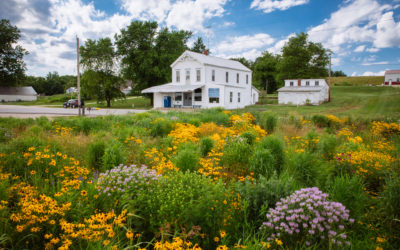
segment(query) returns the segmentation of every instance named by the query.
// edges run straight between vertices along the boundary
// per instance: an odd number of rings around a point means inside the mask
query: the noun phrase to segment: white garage
[[[37,99],[37,92],[30,86],[25,86],[23,87],[0,87],[0,101],[3,102],[28,101],[36,101]]]
[[[296,80],[285,80],[285,86],[279,89],[278,90],[278,104],[301,105],[318,105],[324,102],[329,101],[329,87],[324,79],[298,79]]]

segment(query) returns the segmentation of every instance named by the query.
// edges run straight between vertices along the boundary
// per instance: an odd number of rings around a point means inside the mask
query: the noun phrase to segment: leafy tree
[[[193,46],[190,50],[194,52],[203,53],[206,49],[207,53],[209,53],[209,49],[207,49],[205,44],[204,43],[202,38],[200,37],[198,37],[196,41],[195,41]]]
[[[105,100],[107,103],[107,107],[111,107],[111,100],[118,97],[124,97],[124,95],[121,91],[120,88],[123,83],[122,79],[115,75],[115,68],[116,54],[110,38],[102,38],[97,41],[89,39],[85,42],[84,46],[80,46],[81,63],[83,66],[85,71],[82,77],[82,89],[83,95],[93,96],[99,101]]]
[[[137,90],[141,90],[145,88],[166,83],[171,81],[171,73],[170,64],[188,48],[186,44],[192,33],[185,31],[169,31],[166,27],[157,32],[158,26],[156,22],[151,22],[133,21],[126,29],[122,29],[120,34],[115,35],[115,38],[119,56],[121,57],[121,71],[124,78],[132,80],[135,84]]]
[[[262,56],[257,58],[254,64],[253,71],[253,77],[255,84],[267,91],[269,93],[276,91],[277,87],[278,64],[280,58],[278,55],[274,55],[266,51],[265,51]]]
[[[26,66],[23,60],[23,56],[29,54],[25,49],[18,45],[14,46],[17,42],[20,37],[20,32],[16,26],[12,26],[9,20],[1,19],[0,22],[0,85],[7,86],[16,85],[22,81],[25,75]]]
[[[248,68],[252,70],[253,70],[254,62],[250,61],[252,60],[247,60],[246,58],[242,57],[238,58],[230,58],[230,60],[234,60],[239,62],[241,63]]]
[[[288,43],[282,48],[282,57],[279,63],[278,69],[280,73],[278,78],[282,80],[285,79],[310,78],[315,78],[324,77],[328,76],[327,66],[329,62],[329,59],[327,51],[322,45],[321,43],[314,43],[307,40],[308,35],[302,32],[295,37],[290,38]]]
[[[346,77],[347,76],[343,71],[339,70],[340,71],[333,71],[332,74],[333,77]]]
[[[57,72],[49,72],[45,78],[43,77],[39,77],[29,76],[25,77],[24,84],[25,85],[29,85],[33,87],[37,93],[48,95],[60,94],[64,93],[65,89],[66,89],[68,84],[74,83],[73,87],[74,86],[76,85],[76,76],[64,75],[66,76],[59,76]]]

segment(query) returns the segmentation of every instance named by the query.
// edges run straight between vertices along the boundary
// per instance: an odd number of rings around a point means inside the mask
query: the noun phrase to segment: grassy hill
[[[331,102],[322,104],[318,106],[304,106],[282,105],[278,105],[277,94],[267,95],[267,98],[263,97],[259,98],[265,102],[261,105],[256,105],[246,108],[249,110],[253,110],[262,111],[267,110],[278,113],[280,116],[295,115],[332,114],[338,116],[348,116],[379,119],[382,118],[400,119],[400,88],[392,87],[368,86],[331,86]]]
[[[372,85],[381,85],[384,81],[384,76],[357,76],[353,77],[332,77],[331,80],[331,85],[334,86],[353,86]],[[325,80],[328,82],[328,79]]]

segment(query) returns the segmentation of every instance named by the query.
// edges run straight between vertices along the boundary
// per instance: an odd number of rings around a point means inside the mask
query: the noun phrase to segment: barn
[[[385,79],[384,84],[387,85],[391,86],[392,85],[400,85],[400,70],[386,70],[385,73]]]
[[[31,86],[17,87],[10,87],[0,86],[0,101],[3,102],[25,101],[36,101],[37,99],[37,92]]]
[[[278,104],[301,105],[318,105],[324,102],[329,101],[329,86],[324,79],[299,79],[295,80],[285,80],[285,86],[279,89],[278,90]]]

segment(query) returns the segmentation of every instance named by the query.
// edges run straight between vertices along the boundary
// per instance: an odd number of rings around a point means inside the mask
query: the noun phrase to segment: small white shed
[[[400,85],[400,70],[386,70],[385,73],[385,80],[384,84],[387,85],[391,86],[392,85]]]
[[[312,105],[318,105],[324,102],[329,101],[329,86],[324,79],[299,79],[295,80],[285,80],[285,86],[279,89],[278,90],[278,104],[305,105],[309,104]]]
[[[3,102],[24,101],[36,101],[37,99],[37,92],[30,86],[25,86],[23,87],[0,87],[0,101]]]

